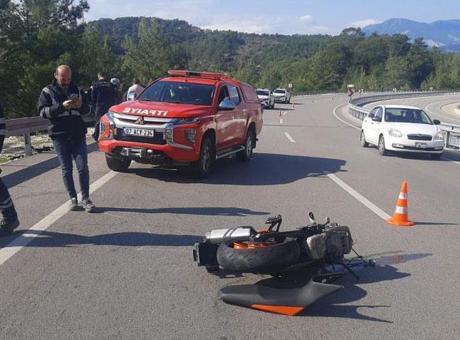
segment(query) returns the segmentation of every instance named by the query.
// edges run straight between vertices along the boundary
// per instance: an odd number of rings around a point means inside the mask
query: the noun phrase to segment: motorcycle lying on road
[[[283,219],[280,215],[268,218],[266,222],[269,228],[258,231],[250,226],[213,230],[205,234],[203,240],[194,245],[193,257],[198,266],[204,266],[208,272],[216,274],[241,274],[246,273],[267,274],[277,278],[288,278],[295,273],[308,271],[312,273],[304,286],[288,289],[282,289],[261,284],[249,285],[233,285],[222,288],[219,292],[219,297],[225,302],[264,311],[288,315],[295,315],[301,313],[307,305],[343,287],[332,283],[349,272],[358,278],[353,268],[358,265],[373,265],[373,260],[366,261],[354,251],[350,228],[331,222],[328,217],[322,225],[316,222],[313,213],[308,214],[310,223],[305,226],[287,231],[279,231]],[[347,260],[345,256],[353,251],[357,256]]]

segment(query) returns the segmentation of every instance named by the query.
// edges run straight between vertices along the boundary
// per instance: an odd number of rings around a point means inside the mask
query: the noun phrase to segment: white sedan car
[[[377,145],[380,155],[385,155],[390,151],[424,153],[428,154],[434,159],[439,159],[444,149],[444,135],[439,126],[440,122],[437,120],[433,120],[421,109],[416,107],[396,105],[382,105],[374,108],[363,121],[360,139],[362,147],[366,147],[370,144]]]

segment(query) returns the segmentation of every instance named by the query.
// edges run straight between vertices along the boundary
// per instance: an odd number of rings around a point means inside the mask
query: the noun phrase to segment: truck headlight
[[[391,128],[388,132],[389,135],[393,137],[399,138],[402,137],[402,133],[398,130],[393,128]]]
[[[182,125],[194,124],[199,122],[200,118],[196,117],[194,118],[176,119],[167,124],[164,134],[165,140],[168,144],[175,144],[174,137],[174,128],[178,128]],[[184,126],[185,127],[181,127],[184,131],[184,138],[188,141],[193,144],[195,143],[196,128]],[[177,136],[179,140],[182,138]]]
[[[112,139],[114,135],[116,132],[116,127],[113,115],[111,112],[107,112],[101,119],[99,124],[100,134],[99,133],[100,138],[98,139]]]
[[[434,140],[437,141],[444,141],[444,133],[441,131],[440,131],[436,133],[434,137]]]

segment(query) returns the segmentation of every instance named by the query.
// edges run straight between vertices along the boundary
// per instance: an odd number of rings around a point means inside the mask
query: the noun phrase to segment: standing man
[[[113,85],[106,79],[106,74],[102,72],[97,73],[98,80],[92,85],[91,98],[91,110],[94,115],[96,123],[93,138],[97,141],[99,137],[99,125],[100,119],[103,115],[107,113],[110,107],[114,105],[116,100],[116,92]]]
[[[72,211],[80,210],[78,203],[72,172],[73,172],[73,166],[72,159],[75,161],[78,172],[80,185],[82,194],[82,207],[88,212],[92,212],[96,209],[89,197],[89,172],[87,158],[86,134],[87,130],[81,115],[88,111],[87,107],[83,108],[81,98],[78,87],[71,83],[71,70],[69,66],[65,65],[61,65],[55,70],[53,83],[45,87],[41,92],[38,103],[38,109],[41,117],[48,119],[50,123],[48,129],[57,155],[61,165],[64,183],[71,200],[70,209]]]
[[[0,177],[0,209],[3,216],[2,220],[0,222],[0,236],[5,236],[11,234],[15,228],[19,227],[19,222],[16,211],[8,190]],[[3,146],[6,132],[6,127],[5,123],[3,106],[0,100],[0,153]]]
[[[133,79],[132,83],[134,84],[130,87],[129,88],[127,92],[127,100],[134,100],[143,92],[144,88],[144,87],[140,85],[140,83],[139,79]]]

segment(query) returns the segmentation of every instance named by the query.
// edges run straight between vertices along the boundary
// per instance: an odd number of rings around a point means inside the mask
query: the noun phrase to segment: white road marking
[[[40,233],[27,233],[27,231],[5,246],[0,251],[0,265],[4,264],[9,259],[29,243],[36,237],[40,237]],[[56,209],[29,229],[31,231],[44,231],[68,212],[68,206],[71,200],[69,200]],[[96,191],[118,174],[115,172],[111,171],[91,184],[90,189],[90,194]],[[79,194],[79,198],[81,198],[81,194]]]
[[[328,174],[327,176],[339,186],[347,192],[357,200],[364,205],[378,216],[386,221],[386,220],[391,217],[381,209],[371,202],[366,198],[356,191],[343,181],[339,178],[333,174]]]
[[[284,133],[288,140],[292,143],[296,143],[296,142],[288,132],[284,132]]]
[[[334,117],[343,123],[355,129],[360,130],[361,128],[354,125],[340,118],[337,113],[337,109],[342,106],[349,105],[347,104],[341,104],[337,106],[336,106],[333,111],[333,115],[336,116]]]

